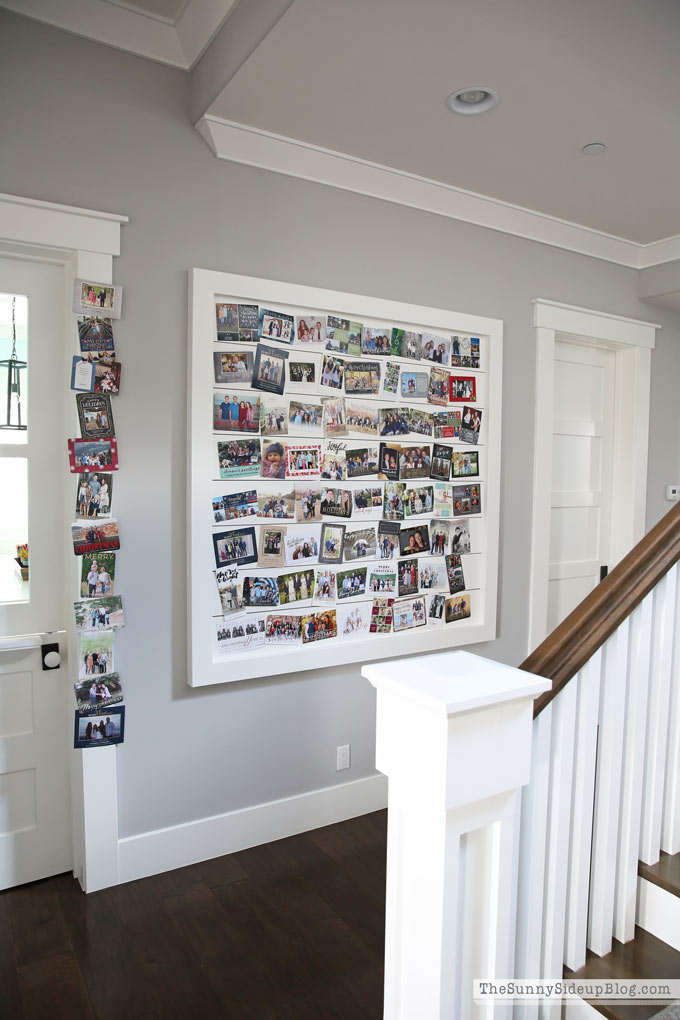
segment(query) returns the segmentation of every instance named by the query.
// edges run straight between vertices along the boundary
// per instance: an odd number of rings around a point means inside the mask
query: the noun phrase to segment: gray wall
[[[369,775],[374,767],[374,697],[355,665],[196,691],[187,688],[185,666],[185,396],[188,268],[211,268],[439,306],[504,319],[505,329],[499,638],[475,650],[509,663],[518,663],[526,653],[533,432],[534,352],[530,298],[539,296],[663,323],[653,364],[648,523],[665,512],[663,483],[678,480],[680,466],[676,392],[680,369],[680,314],[637,301],[635,271],[479,228],[305,182],[216,160],[189,123],[189,80],[185,74],[1,12],[0,19],[0,191],[129,215],[114,280],[125,287],[124,317],[117,328],[117,348],[123,364],[123,390],[115,405],[122,467],[114,493],[123,536],[119,575],[129,627],[117,638],[117,661],[126,689],[128,728],[125,745],[118,750],[120,833],[125,836]],[[354,763],[350,773],[335,774],[335,746],[351,742]]]

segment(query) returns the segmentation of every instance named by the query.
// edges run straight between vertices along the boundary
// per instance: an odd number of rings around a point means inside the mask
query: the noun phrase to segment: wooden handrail
[[[640,603],[680,558],[680,503],[657,523],[634,548],[607,576],[524,661],[519,668],[553,680],[552,689],[539,696],[534,703],[534,718],[543,710]]]

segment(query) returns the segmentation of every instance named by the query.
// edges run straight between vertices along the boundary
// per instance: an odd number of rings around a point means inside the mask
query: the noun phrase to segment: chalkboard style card
[[[377,396],[380,390],[381,366],[379,362],[361,361],[348,361],[345,365],[345,394],[359,396]]]
[[[115,433],[110,397],[106,394],[77,393],[76,400],[82,438],[101,439],[112,438]]]

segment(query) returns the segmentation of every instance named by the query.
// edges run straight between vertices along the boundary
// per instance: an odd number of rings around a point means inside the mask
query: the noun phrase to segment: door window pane
[[[26,364],[28,360],[27,326],[28,310],[28,301],[26,296],[0,293],[0,444],[18,444],[27,443],[28,431],[1,427],[8,422],[8,384],[10,389],[9,396],[9,423],[16,424],[20,420],[23,425],[28,425],[28,403],[27,368],[21,367],[12,373],[12,379],[8,380],[9,371],[6,362],[11,358],[16,335],[16,356],[20,364]]]
[[[2,495],[0,502],[0,603],[9,603],[29,601],[29,581],[22,578],[19,564],[17,564],[17,546],[28,545],[28,539],[27,459],[22,457],[0,457],[0,491]]]

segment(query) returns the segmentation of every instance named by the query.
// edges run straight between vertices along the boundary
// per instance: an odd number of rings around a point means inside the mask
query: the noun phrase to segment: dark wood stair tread
[[[639,861],[638,868],[638,875],[674,895],[680,897],[680,853],[672,855],[661,852],[660,860],[657,864],[649,866]]]
[[[604,979],[621,980],[652,980],[680,978],[680,953],[643,929],[636,927],[634,940],[625,944],[614,940],[611,952],[601,958],[588,950],[585,966],[575,972],[565,969],[564,978],[576,978],[592,980]],[[649,1020],[664,1009],[666,1004],[658,1003],[650,1005],[632,1004],[600,1005],[592,1000],[591,1005],[609,1020]]]

